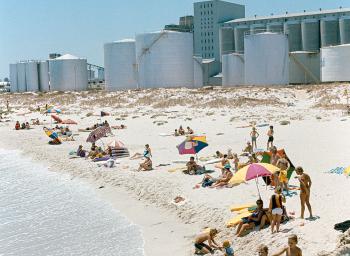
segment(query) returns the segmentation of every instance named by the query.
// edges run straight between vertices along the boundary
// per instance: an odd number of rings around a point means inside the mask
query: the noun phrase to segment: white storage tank
[[[288,36],[289,46],[289,50],[290,52],[297,51],[301,51],[302,49],[302,40],[301,23],[298,21],[288,21],[284,23],[284,33]]]
[[[30,61],[26,63],[26,81],[27,91],[30,92],[35,92],[39,91],[39,85],[38,66],[38,62],[34,61]]]
[[[185,33],[165,30],[157,32],[136,35],[136,54],[138,70],[138,81],[139,87],[144,88],[177,87],[193,87],[193,37],[192,33]]]
[[[290,64],[289,62],[289,84],[299,84],[320,83],[320,54],[317,52],[310,52],[298,51],[296,52],[291,52],[289,55]]]
[[[301,22],[302,33],[302,47],[303,51],[319,51],[320,47],[320,27],[319,20],[315,19],[306,19]]]
[[[340,38],[340,43],[343,44],[350,44],[350,16],[342,16],[339,20]]]
[[[340,41],[339,38],[339,21],[337,17],[329,17],[321,19],[320,23],[321,43],[321,47],[331,46],[338,45]]]
[[[273,22],[275,23],[268,23],[266,27],[267,32],[282,33],[283,33],[284,29],[283,23],[277,22]]]
[[[49,65],[48,61],[42,61],[40,62],[39,63],[39,90],[43,92],[45,92],[50,91],[49,82]]]
[[[232,54],[222,55],[222,86],[232,86],[243,85],[245,84],[244,73],[244,55],[235,53]]]
[[[87,60],[79,58],[69,54],[67,54],[52,60],[49,60],[50,82],[50,91],[80,91],[87,90],[88,83],[87,64]]]
[[[234,28],[234,34],[235,48],[235,52],[238,53],[243,53],[244,51],[244,37],[246,32],[247,34],[250,30],[249,26],[245,25],[241,25]]]
[[[10,81],[10,91],[13,92],[18,92],[17,77],[17,65],[15,64],[11,64],[9,65]]]
[[[120,89],[132,89],[137,88],[136,71],[136,57],[135,40],[131,39],[127,39],[118,41],[104,44],[104,61],[105,73],[104,72],[105,79],[105,87],[107,91],[114,91]]]
[[[27,91],[26,78],[26,63],[24,62],[20,62],[18,63],[17,64],[17,82],[18,92],[25,92]]]
[[[245,64],[245,84],[250,85],[285,85],[289,83],[289,72],[288,39],[286,35],[282,34],[266,32],[267,33],[263,33],[252,35],[247,35],[244,40],[245,46],[245,52],[244,56]]]
[[[234,29],[232,28],[224,27],[219,30],[220,51],[220,57],[225,54],[233,53],[235,49],[234,44]]]
[[[321,49],[321,82],[335,82],[350,81],[350,44],[343,45],[327,47]]]
[[[196,89],[197,88],[203,87],[204,82],[203,79],[204,72],[203,71],[204,67],[203,66],[203,61],[202,57],[200,57],[194,56],[193,58],[194,72],[193,81],[193,85]]]

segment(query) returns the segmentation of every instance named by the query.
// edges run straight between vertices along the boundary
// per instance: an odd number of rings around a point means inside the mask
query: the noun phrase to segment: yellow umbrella
[[[344,170],[343,173],[344,175],[349,176],[350,176],[350,166]]]

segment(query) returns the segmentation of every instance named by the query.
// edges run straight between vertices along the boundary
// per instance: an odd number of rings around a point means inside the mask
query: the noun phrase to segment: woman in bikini
[[[271,229],[271,233],[275,233],[275,226],[276,228],[276,232],[279,232],[280,224],[283,213],[283,206],[282,202],[286,201],[285,200],[284,196],[282,195],[282,191],[281,187],[277,187],[275,191],[275,194],[271,196],[270,202],[269,211],[272,215]]]

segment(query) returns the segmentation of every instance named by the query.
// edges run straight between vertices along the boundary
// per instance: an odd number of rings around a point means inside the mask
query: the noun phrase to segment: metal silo
[[[221,28],[219,31],[220,49],[220,59],[222,55],[234,52],[235,47],[234,46],[234,29],[232,28]]]
[[[193,87],[193,37],[192,33],[185,33],[165,30],[151,33],[140,34],[136,36],[136,55],[138,71],[138,81],[139,87],[144,88],[175,87]]]
[[[30,61],[26,63],[26,81],[27,91],[30,92],[35,92],[39,91],[39,85],[38,66],[38,62],[32,61]]]
[[[49,60],[50,82],[50,91],[80,91],[87,90],[88,83],[87,64],[87,60],[79,58],[69,54],[67,54],[52,60]]]
[[[266,32],[266,25],[264,24],[253,24],[251,25],[250,26],[250,34],[254,34]]]
[[[245,25],[241,25],[234,28],[234,34],[235,48],[235,52],[238,53],[243,53],[244,51],[244,36],[246,32],[250,30],[249,26]]]
[[[329,17],[321,19],[320,23],[321,43],[321,47],[323,47],[335,45],[339,45],[340,40],[339,39],[339,22],[338,18],[334,17]]]
[[[39,90],[43,92],[51,91],[50,90],[49,85],[49,65],[48,61],[42,61],[40,62],[39,63]]]
[[[26,63],[24,62],[20,62],[18,63],[17,64],[17,82],[18,92],[25,92],[27,91],[26,78]]]
[[[193,59],[194,68],[193,85],[195,88],[199,88],[203,86],[204,83],[203,78],[203,61],[202,57],[200,57],[194,56]]]
[[[10,81],[10,91],[13,92],[18,92],[17,77],[17,64],[11,64],[9,65]]]
[[[302,34],[302,47],[303,51],[319,51],[320,47],[320,27],[319,20],[313,19],[306,19],[301,22]]]
[[[299,84],[320,83],[320,56],[319,52],[310,52],[299,51],[295,52],[291,52],[289,55],[289,84]]]
[[[333,46],[329,47],[321,48],[321,82],[337,82],[350,81],[350,44],[344,44],[346,45]]]
[[[250,85],[285,85],[289,83],[289,72],[288,39],[286,35],[282,34],[266,32],[267,33],[263,33],[252,35],[247,35],[244,40],[245,46],[245,52],[244,56],[245,66],[245,84]]]
[[[344,16],[339,19],[340,38],[340,43],[343,44],[349,44],[350,42],[350,16]]]
[[[289,46],[289,50],[290,52],[297,51],[301,51],[302,49],[302,38],[301,25],[300,21],[289,21],[284,23],[284,33],[288,36]]]
[[[130,89],[137,88],[136,71],[136,57],[135,40],[131,39],[127,39],[104,44],[104,49],[105,85],[106,90],[110,91],[114,91],[120,89]]]
[[[234,54],[230,54],[224,55],[222,57],[222,86],[229,86],[244,85],[245,81],[244,76],[244,56],[241,54],[232,53]]]
[[[284,30],[283,23],[277,22],[273,23],[268,23],[266,27],[267,32],[282,33],[283,33]]]

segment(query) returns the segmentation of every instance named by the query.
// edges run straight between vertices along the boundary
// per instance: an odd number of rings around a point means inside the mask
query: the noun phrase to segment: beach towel
[[[334,225],[334,229],[340,231],[344,233],[346,231],[350,228],[350,220],[345,221],[340,223],[338,223]]]

